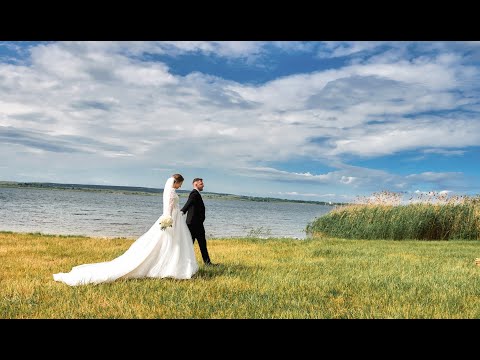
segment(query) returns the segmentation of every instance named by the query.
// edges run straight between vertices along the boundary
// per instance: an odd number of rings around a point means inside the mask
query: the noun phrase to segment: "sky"
[[[434,192],[456,195],[478,195],[480,191],[480,42],[394,41],[334,41],[254,41],[92,42],[30,42],[0,42],[0,181],[41,182],[133,186],[161,188],[171,174],[180,173],[186,178],[181,190],[190,190],[193,177],[203,177],[206,192],[316,201],[348,202],[376,193],[386,191],[409,195]]]

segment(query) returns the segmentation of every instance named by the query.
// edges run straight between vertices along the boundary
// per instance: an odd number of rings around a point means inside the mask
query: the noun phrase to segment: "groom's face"
[[[203,191],[204,186],[203,181],[204,180],[198,180],[194,183],[194,187],[198,190],[201,191]]]

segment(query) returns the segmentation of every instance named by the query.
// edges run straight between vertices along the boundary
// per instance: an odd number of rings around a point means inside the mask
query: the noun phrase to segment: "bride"
[[[151,228],[136,240],[125,253],[110,261],[90,264],[85,264],[73,267],[70,272],[53,274],[54,280],[73,286],[93,283],[94,284],[110,282],[120,279],[137,278],[163,278],[168,277],[178,279],[189,279],[199,270],[194,251],[192,238],[184,217],[179,209],[179,198],[175,190],[180,188],[184,180],[183,176],[179,174],[174,174],[166,182],[163,192],[163,214],[151,227]],[[172,226],[163,229],[159,221],[169,214],[173,220]]]

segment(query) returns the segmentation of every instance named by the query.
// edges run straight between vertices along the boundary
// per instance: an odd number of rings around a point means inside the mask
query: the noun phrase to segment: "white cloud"
[[[438,154],[448,156],[460,156],[464,155],[466,151],[464,150],[455,150],[441,149],[435,148],[433,149],[427,149],[423,150],[424,153],[429,154]]]
[[[161,86],[175,84],[178,82],[176,78],[168,73],[166,66],[162,64],[148,63],[143,63],[141,64],[132,64],[121,67],[115,70],[114,73],[119,76],[120,80],[123,80],[126,84],[130,84],[138,86]]]
[[[344,166],[323,174],[281,171],[262,164],[286,161],[298,157],[326,163],[337,161],[343,164],[350,156],[371,157],[382,156],[415,149],[446,156],[462,156],[465,147],[478,145],[480,138],[480,124],[475,114],[468,116],[452,110],[465,108],[476,111],[477,101],[471,89],[475,87],[479,76],[477,68],[463,64],[463,58],[450,49],[442,53],[405,59],[409,44],[397,44],[388,54],[378,50],[389,43],[357,42],[325,45],[331,58],[369,52],[368,61],[351,62],[340,68],[286,76],[258,85],[244,84],[197,72],[182,76],[174,75],[166,64],[142,57],[145,53],[171,56],[198,53],[248,61],[258,61],[272,45],[286,51],[308,52],[319,47],[320,43],[286,42],[61,42],[32,46],[28,65],[0,63],[0,128],[10,147],[2,147],[6,156],[21,157],[19,150],[34,152],[38,158],[66,171],[73,160],[59,153],[62,149],[84,155],[76,159],[86,167],[138,167],[173,169],[183,166],[213,167],[268,180],[297,182],[297,180],[345,189],[361,189],[381,185],[404,188],[416,181],[440,181],[452,179],[451,174],[431,176],[419,174],[406,177],[375,170]],[[43,157],[57,151],[50,162]],[[308,189],[306,194],[322,194]]]
[[[319,51],[317,55],[321,58],[331,58],[347,56],[361,52],[372,50],[384,44],[384,42],[331,42],[327,41],[322,43],[322,47]]]
[[[424,117],[415,120],[399,119],[392,123],[380,124],[367,127],[346,133],[344,138],[335,141],[335,145],[329,153],[332,155],[347,154],[356,154],[362,156],[375,156],[393,154],[397,152],[425,147],[437,146],[446,148],[451,147],[456,148],[468,146],[476,146],[480,141],[480,123],[475,119],[458,119],[454,120],[431,117]],[[426,149],[427,153],[433,151]]]
[[[439,173],[431,172],[424,172],[420,174],[415,174],[407,175],[406,178],[410,180],[415,180],[429,182],[438,182],[446,180],[455,179],[463,176],[462,173],[458,172]]]
[[[266,42],[258,41],[160,41],[154,42],[143,41],[97,42],[83,41],[81,42],[66,42],[58,43],[59,46],[74,54],[78,54],[82,55],[87,54],[92,59],[99,60],[98,55],[104,53],[131,56],[141,56],[144,54],[150,54],[176,56],[199,53],[209,56],[215,56],[233,59],[254,59],[265,51]]]

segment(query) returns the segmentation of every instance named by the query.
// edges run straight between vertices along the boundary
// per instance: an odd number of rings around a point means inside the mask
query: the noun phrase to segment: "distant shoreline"
[[[0,181],[0,188],[30,188],[48,190],[64,190],[83,191],[110,192],[121,193],[127,195],[159,195],[163,194],[163,189],[143,187],[117,186],[103,185],[73,184],[52,183],[28,182]],[[259,197],[220,193],[208,192],[202,192],[203,198],[247,201],[268,202],[288,202],[313,204],[329,206],[344,205],[344,203],[302,200],[284,199],[268,197]],[[191,192],[188,190],[177,190],[178,195],[181,197],[186,197]]]

